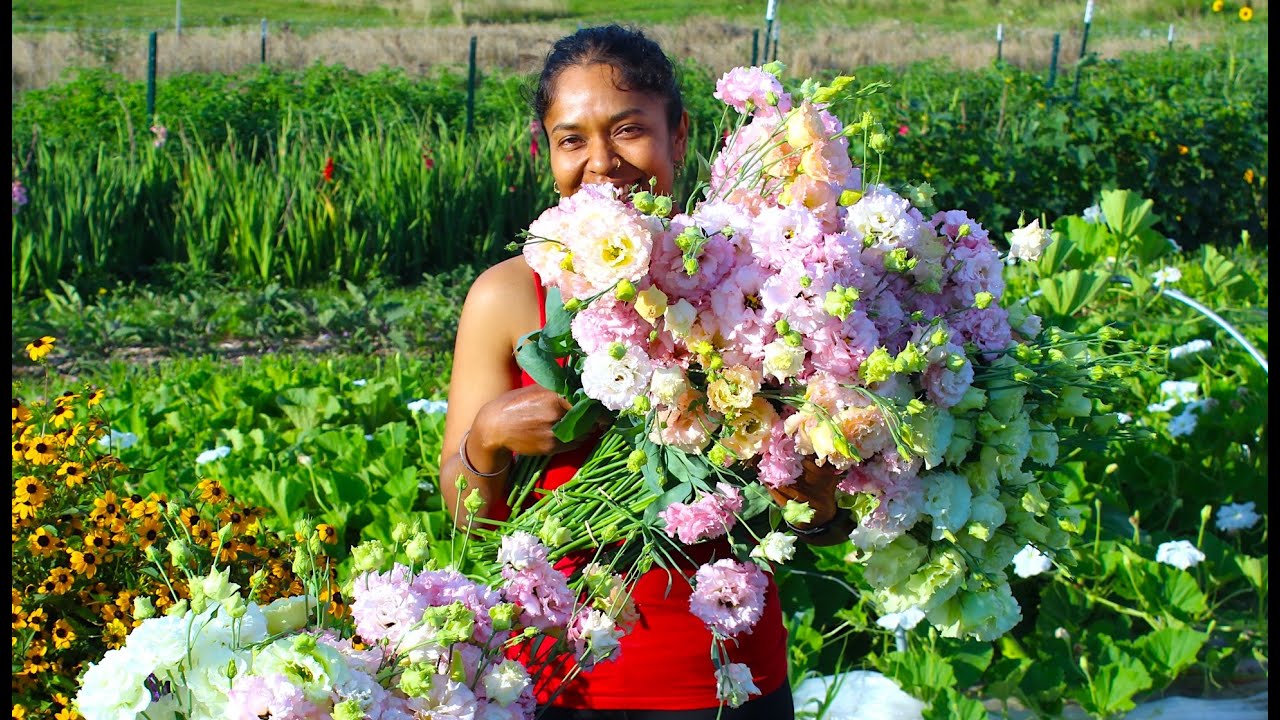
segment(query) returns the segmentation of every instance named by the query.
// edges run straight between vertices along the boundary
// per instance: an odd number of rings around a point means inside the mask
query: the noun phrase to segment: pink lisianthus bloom
[[[692,544],[725,535],[737,523],[736,513],[742,510],[743,502],[740,491],[735,487],[719,482],[716,493],[707,493],[691,504],[672,503],[658,515],[666,522],[665,530],[670,535],[678,538],[683,544]]]
[[[532,563],[520,571],[508,566],[501,571],[505,581],[501,590],[503,598],[521,607],[522,623],[543,630],[566,625],[570,619],[574,604],[574,596],[568,585],[567,578],[546,561]]]
[[[777,488],[793,484],[800,476],[803,470],[801,456],[797,453],[794,439],[786,433],[784,419],[780,418],[771,426],[769,438],[765,441],[757,468],[760,482],[771,488]]]
[[[994,359],[997,352],[1008,348],[1012,341],[1012,331],[1009,324],[1007,310],[993,303],[984,309],[970,308],[959,313],[949,319],[950,326],[966,341],[975,343],[983,353],[984,360],[990,361]]]
[[[725,73],[717,82],[714,97],[733,108],[741,114],[771,114],[788,112],[792,105],[790,96],[776,77],[758,67],[736,67]]]
[[[768,579],[760,568],[752,563],[741,563],[732,559],[725,559],[702,565],[695,574],[695,587],[690,600],[691,612],[709,626],[716,634],[726,637],[733,637],[751,630],[763,614]]]
[[[932,403],[942,408],[950,408],[959,403],[967,390],[971,387],[974,376],[974,370],[972,364],[966,356],[963,347],[951,343],[942,348],[938,362],[931,363],[923,374],[922,382],[926,395]],[[958,371],[947,368],[946,355],[957,355],[964,358],[964,364]]]
[[[398,645],[405,632],[415,623],[419,621],[428,604],[419,593],[412,591],[408,567],[397,563],[388,573],[367,572],[353,579],[354,598],[350,608],[357,632],[364,641],[374,643],[385,640],[393,647]]]
[[[257,720],[262,717],[285,718],[299,718],[320,717],[321,709],[306,698],[301,688],[291,684],[285,676],[278,674],[263,676],[241,674],[234,679],[227,693],[226,709],[228,720]]]
[[[648,344],[648,336],[651,328],[636,311],[633,304],[620,301],[611,295],[604,295],[574,315],[571,324],[571,334],[584,353],[591,354],[604,352],[616,341],[628,346],[642,347]]]

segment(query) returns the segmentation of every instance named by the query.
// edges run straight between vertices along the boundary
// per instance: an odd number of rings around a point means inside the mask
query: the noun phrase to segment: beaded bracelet
[[[475,468],[469,459],[466,450],[466,442],[471,431],[469,428],[463,435],[459,445],[458,454],[465,469],[472,474],[479,477],[489,478],[497,476],[506,471],[512,465],[512,461],[509,457],[507,464],[498,470],[491,472],[482,472]]]

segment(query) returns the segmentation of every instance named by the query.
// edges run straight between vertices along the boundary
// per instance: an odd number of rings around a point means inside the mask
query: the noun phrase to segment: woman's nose
[[[606,143],[599,143],[591,152],[588,164],[588,170],[597,175],[605,176],[609,175],[621,166],[621,159],[610,145]]]

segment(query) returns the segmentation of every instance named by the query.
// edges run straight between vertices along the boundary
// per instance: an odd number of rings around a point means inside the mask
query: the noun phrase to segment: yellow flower
[[[26,716],[26,708],[21,704],[14,704],[12,707],[12,716],[13,720],[23,720]]]
[[[57,448],[53,439],[47,436],[42,436],[29,443],[25,454],[25,459],[36,465],[50,465],[58,462]]]
[[[104,524],[118,517],[120,510],[119,501],[117,496],[114,491],[109,490],[102,496],[94,499],[94,507],[90,512],[90,518],[96,521],[100,524]]]
[[[54,720],[82,720],[82,716],[73,708],[69,706],[60,709],[54,716]]]
[[[104,627],[102,638],[104,642],[109,649],[117,649],[123,646],[129,630],[119,618],[113,618]]]
[[[1251,169],[1247,169],[1244,173],[1243,177],[1247,184],[1252,184],[1254,179],[1254,171]]]
[[[69,648],[76,637],[73,628],[63,619],[59,619],[55,624],[52,633],[55,649],[64,650]]]
[[[70,588],[74,581],[74,577],[68,568],[56,567],[50,573],[47,581],[52,587],[53,593],[60,595],[66,593]]]
[[[329,524],[322,523],[317,526],[316,531],[319,536],[321,541],[326,544],[335,544],[337,540],[336,530]]]
[[[34,533],[30,535],[28,541],[30,550],[34,556],[48,556],[53,554],[59,549],[59,539],[44,527],[40,527]]]
[[[32,361],[40,361],[52,351],[56,338],[49,336],[44,336],[26,345],[26,349]]]
[[[1251,7],[1247,6],[1242,6],[1238,12],[1238,16],[1241,21],[1247,22],[1251,20],[1253,16],[1253,11]]]
[[[80,485],[84,482],[84,471],[82,465],[76,462],[64,462],[55,475],[63,477],[65,482],[68,487],[74,487]]]
[[[86,402],[87,406],[92,407],[98,405],[104,398],[107,392],[103,389],[99,388],[91,391]]]
[[[1177,148],[1179,155],[1185,155],[1189,153],[1189,149],[1187,146],[1179,144]]]
[[[18,502],[28,504],[34,507],[39,507],[48,496],[47,490],[38,478],[34,476],[24,476],[15,483],[15,494],[14,499]]]
[[[24,423],[32,417],[30,410],[24,406],[19,398],[12,398],[12,420],[15,422],[20,422]]]
[[[208,502],[212,504],[219,504],[227,498],[226,492],[223,486],[216,480],[208,478],[202,480],[197,484],[200,491],[199,499],[204,502]]]
[[[136,543],[139,548],[145,549],[155,543],[160,537],[162,528],[158,517],[147,517],[142,522],[137,529]]]
[[[92,552],[80,551],[71,551],[71,565],[73,570],[83,575],[87,578],[92,578],[96,573],[101,560],[99,556]]]
[[[1216,13],[1221,12],[1224,8],[1224,0],[1215,0],[1212,4],[1212,11]]]

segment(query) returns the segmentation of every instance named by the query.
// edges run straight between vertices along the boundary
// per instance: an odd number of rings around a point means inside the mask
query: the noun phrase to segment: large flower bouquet
[[[865,584],[883,613],[920,612],[945,636],[991,640],[1008,631],[1021,617],[1006,576],[1015,554],[1027,546],[1049,558],[1062,558],[1079,519],[1068,512],[1049,473],[1069,444],[1111,427],[1105,402],[1125,368],[1111,329],[1081,337],[1047,326],[1004,292],[1005,263],[1034,260],[1052,239],[1036,222],[1013,232],[1007,250],[964,210],[922,213],[932,198],[929,187],[895,189],[863,179],[863,170],[890,142],[869,115],[847,125],[830,108],[877,88],[854,89],[848,76],[824,86],[807,79],[793,93],[783,88],[775,66],[732,69],[719,80],[716,95],[737,117],[708,166],[707,184],[686,211],[671,215],[672,200],[643,190],[590,184],[546,211],[527,229],[523,254],[547,288],[547,322],[517,351],[519,364],[538,382],[563,394],[573,406],[555,430],[565,441],[608,427],[590,459],[569,484],[539,497],[529,493],[541,463],[523,458],[512,494],[513,519],[480,532],[490,545],[515,529],[538,534],[556,557],[585,549],[631,570],[669,563],[689,544],[728,535],[737,553],[696,570],[691,608],[724,643],[758,620],[766,572],[793,555],[796,538],[786,527],[812,518],[808,505],[791,501],[778,514],[768,492],[794,485],[807,461],[839,473],[839,502],[856,520],[849,561],[863,565]],[[770,523],[744,522],[768,510]]]
[[[146,614],[118,647],[88,667],[81,678],[74,706],[87,720],[135,718],[236,719],[358,719],[473,718],[488,720],[527,720],[536,714],[534,687],[542,674],[560,671],[560,666],[519,661],[516,652],[523,644],[555,646],[558,655],[571,654],[576,672],[612,658],[625,629],[626,598],[583,595],[569,591],[568,579],[547,563],[545,547],[529,534],[508,537],[481,577],[469,577],[453,567],[430,568],[430,537],[420,532],[404,532],[404,545],[388,548],[373,540],[354,548],[356,572],[349,585],[350,613],[346,619],[330,615],[313,594],[306,592],[263,603],[258,601],[267,573],[256,573],[244,593],[225,567],[187,580],[192,598],[175,604],[163,615]],[[297,547],[293,563],[296,572],[310,578],[326,574],[316,567],[318,536],[313,534]],[[411,565],[396,563],[383,572],[386,559],[398,554],[408,557]],[[599,573],[595,585],[614,588],[616,581]]]

